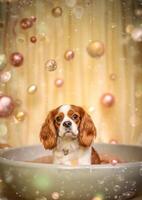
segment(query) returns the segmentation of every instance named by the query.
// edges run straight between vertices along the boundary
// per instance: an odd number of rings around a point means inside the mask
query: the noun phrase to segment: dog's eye
[[[57,123],[60,123],[62,120],[62,116],[57,116],[55,119]]]
[[[76,114],[73,114],[72,117],[73,120],[76,120],[80,117]]]

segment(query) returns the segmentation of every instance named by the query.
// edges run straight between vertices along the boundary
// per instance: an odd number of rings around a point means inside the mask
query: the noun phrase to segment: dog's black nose
[[[63,124],[64,127],[69,128],[71,127],[72,123],[69,121],[65,121]]]

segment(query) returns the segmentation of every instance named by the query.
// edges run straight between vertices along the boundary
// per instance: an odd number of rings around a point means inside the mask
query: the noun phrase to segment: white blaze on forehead
[[[71,105],[65,105],[67,104],[63,105],[59,108],[59,113],[62,112],[60,113],[64,113],[64,117],[60,125],[59,132],[59,136],[62,136],[60,137],[64,136],[64,135],[66,132],[66,127],[63,125],[65,121],[70,121],[71,123],[71,127],[70,128],[71,130],[70,131],[76,135],[78,134],[78,128],[76,124],[68,115],[69,110],[71,109]]]
[[[65,116],[66,114],[67,116],[68,111],[72,108],[71,107],[70,105],[63,105],[59,108],[59,112],[63,112]]]

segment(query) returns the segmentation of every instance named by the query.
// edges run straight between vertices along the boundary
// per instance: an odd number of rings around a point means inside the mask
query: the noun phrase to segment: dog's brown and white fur
[[[72,105],[63,105],[55,109],[50,112],[49,113],[43,125],[40,133],[40,137],[41,141],[43,144],[45,149],[52,149],[53,151],[53,163],[59,164],[70,165],[78,165],[99,164],[100,160],[99,156],[92,146],[93,145],[93,141],[96,136],[96,129],[93,122],[91,118],[86,112],[84,109],[78,106]]]

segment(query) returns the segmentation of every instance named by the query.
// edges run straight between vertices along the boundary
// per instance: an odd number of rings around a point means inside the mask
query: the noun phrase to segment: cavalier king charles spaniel
[[[43,144],[45,149],[52,149],[53,151],[53,164],[76,165],[101,164],[100,163],[100,158],[98,154],[93,147],[93,141],[96,136],[96,129],[93,122],[91,118],[86,112],[84,109],[78,106],[72,105],[63,105],[51,111],[50,111],[41,129],[40,135],[40,139]]]

